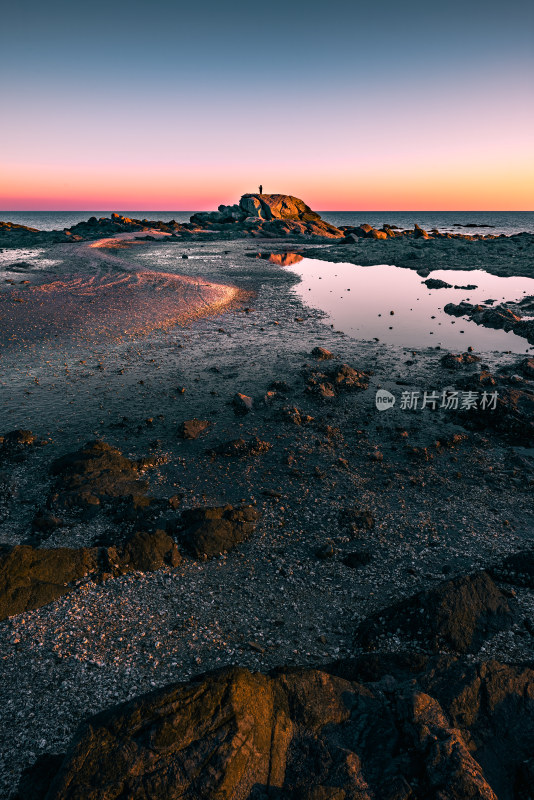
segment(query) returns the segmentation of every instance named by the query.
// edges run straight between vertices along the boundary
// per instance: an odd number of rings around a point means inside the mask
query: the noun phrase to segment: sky
[[[534,210],[534,3],[526,0],[449,0],[447,4],[413,1],[371,4],[353,0],[287,0],[184,3],[158,0],[126,3],[19,0],[4,7],[0,34],[0,210],[89,209],[203,210],[234,202],[263,183],[264,192],[293,194],[319,210]]]

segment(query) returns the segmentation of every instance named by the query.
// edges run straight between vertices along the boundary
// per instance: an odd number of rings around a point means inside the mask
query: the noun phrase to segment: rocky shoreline
[[[285,239],[275,242],[273,259],[250,259],[250,242],[236,240],[230,253],[206,233],[185,243],[180,269],[249,292],[247,301],[219,319],[205,318],[188,329],[153,331],[131,343],[34,343],[30,349],[6,349],[2,356],[4,409],[11,421],[0,444],[0,655],[3,662],[1,791],[22,800],[94,797],[188,797],[430,800],[471,797],[528,800],[531,783],[534,718],[532,557],[534,462],[534,367],[527,357],[396,348],[351,339],[324,325],[320,314],[296,301]],[[375,392],[442,391],[453,384],[465,392],[497,391],[496,409],[376,410]],[[299,243],[300,252],[335,261],[338,253],[391,246],[388,240],[363,236],[348,244]],[[143,264],[163,245],[150,239],[116,254]],[[457,241],[418,238],[421,248],[456,247]],[[414,238],[395,236],[391,244],[419,248]],[[492,239],[465,242],[465,247],[496,246]]]

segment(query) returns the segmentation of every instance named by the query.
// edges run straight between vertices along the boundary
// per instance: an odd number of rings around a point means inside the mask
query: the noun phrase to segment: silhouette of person
[[[259,194],[261,195],[263,192],[263,186],[261,185],[259,185]]]

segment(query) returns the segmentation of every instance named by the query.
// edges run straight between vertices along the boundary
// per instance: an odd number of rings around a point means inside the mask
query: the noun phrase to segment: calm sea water
[[[413,228],[414,222],[428,230],[435,227],[443,231],[452,231],[470,233],[490,233],[510,235],[524,231],[534,233],[534,212],[524,211],[518,212],[496,211],[468,212],[462,211],[325,211],[319,213],[327,221],[335,225],[356,225],[367,223],[379,228],[385,223],[404,228]],[[83,210],[85,211],[0,211],[0,220],[13,222],[44,230],[61,230],[93,216],[99,217],[111,215],[110,211]],[[188,222],[194,211],[125,211],[117,210],[117,212],[133,218],[168,221],[173,219],[179,222]],[[491,228],[455,228],[455,222],[463,225],[474,223],[478,225],[491,225]]]

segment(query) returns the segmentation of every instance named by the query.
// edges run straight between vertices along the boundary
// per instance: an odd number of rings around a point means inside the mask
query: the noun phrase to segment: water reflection
[[[415,271],[390,265],[365,267],[298,257],[298,266],[293,261],[291,271],[299,275],[301,282],[295,288],[301,299],[309,305],[323,310],[333,326],[356,338],[369,340],[375,338],[384,342],[415,348],[440,345],[449,350],[464,350],[470,345],[478,351],[509,351],[523,353],[534,349],[526,340],[510,332],[485,328],[467,319],[452,317],[442,310],[447,303],[459,303],[463,300],[478,304],[493,298],[496,303],[518,301],[528,295],[534,295],[534,279],[519,277],[498,277],[481,270],[462,271],[438,270],[431,272],[431,277],[453,285],[449,288],[430,289]]]

